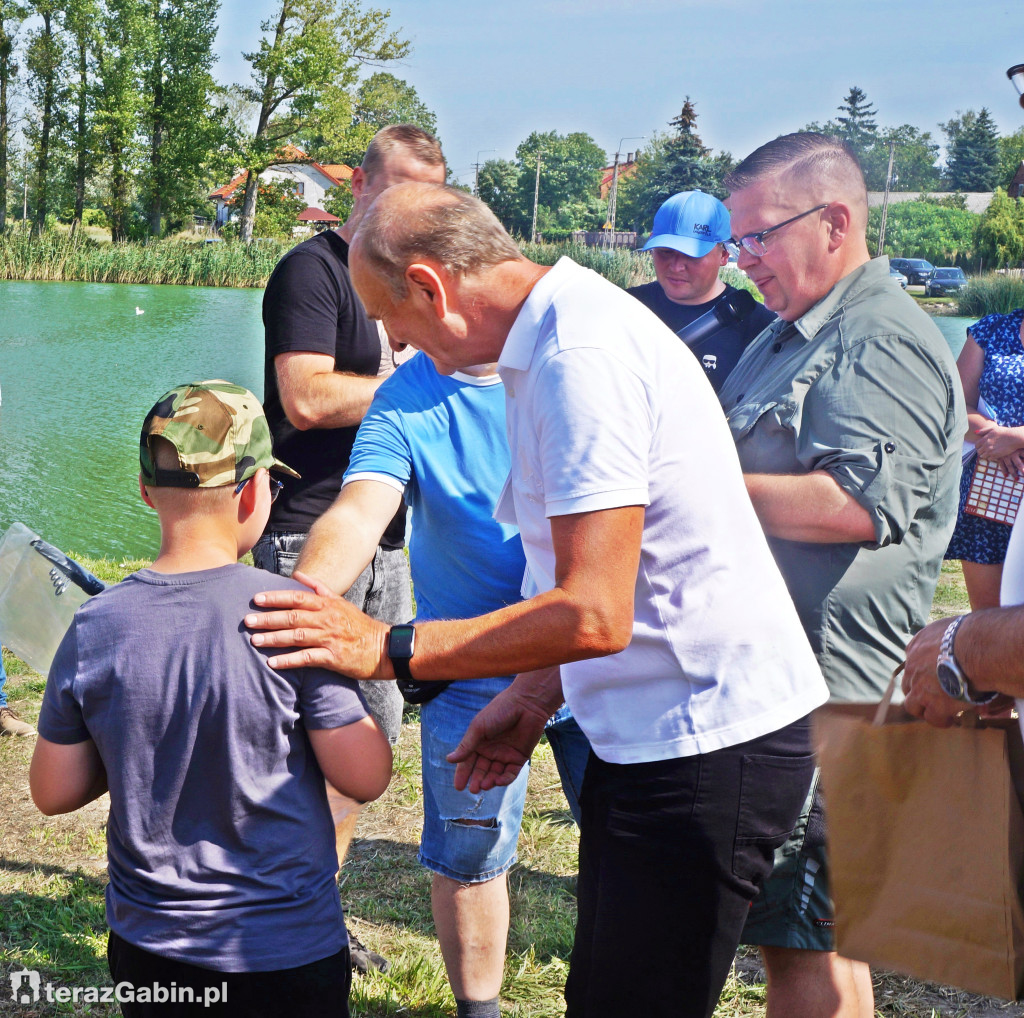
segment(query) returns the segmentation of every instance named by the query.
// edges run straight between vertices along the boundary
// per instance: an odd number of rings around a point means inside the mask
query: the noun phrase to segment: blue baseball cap
[[[652,235],[641,250],[647,251],[656,248],[670,248],[692,257],[703,257],[713,250],[716,245],[730,239],[731,227],[729,211],[719,199],[698,190],[679,193],[667,199],[655,214]]]

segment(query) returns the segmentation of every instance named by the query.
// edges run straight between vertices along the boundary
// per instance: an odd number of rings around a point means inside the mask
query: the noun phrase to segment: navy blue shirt
[[[734,326],[724,326],[701,342],[691,345],[691,350],[701,363],[714,390],[718,391],[750,342],[777,317],[759,303],[745,320]],[[650,309],[674,332],[678,332],[712,309],[737,289],[727,284],[722,294],[707,302],[696,305],[682,305],[670,300],[659,283],[655,281],[650,283],[628,289],[629,293]]]

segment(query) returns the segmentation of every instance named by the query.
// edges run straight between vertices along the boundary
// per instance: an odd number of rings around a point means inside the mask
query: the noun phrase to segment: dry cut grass
[[[8,972],[25,965],[60,986],[110,985],[105,963],[105,798],[70,816],[44,819],[33,808],[26,785],[32,739],[0,739],[0,1016],[35,1018],[57,1015],[113,1016],[119,1013],[112,1004],[17,1005],[6,991]],[[394,777],[386,795],[366,809],[339,884],[350,927],[366,943],[390,959],[390,970],[354,980],[351,1003],[354,1016],[436,1018],[454,1014],[454,1004],[432,928],[428,874],[415,861],[421,819],[417,717],[409,712],[397,750]],[[577,834],[562,796],[550,750],[542,743],[534,759],[517,865],[511,870],[512,926],[502,994],[503,1013],[513,1018],[554,1018],[564,1013],[562,995],[574,925]],[[1021,1007],[886,973],[875,973],[876,1013],[885,1018],[1021,1018]],[[765,1011],[764,976],[756,952],[742,951],[716,1011],[716,1018],[763,1018]],[[37,716],[44,680],[6,653],[11,704],[32,721]],[[934,605],[939,615],[966,609],[958,568],[945,568]],[[631,955],[644,952],[644,930],[623,930],[622,968],[628,973]],[[102,577],[110,579],[141,564],[86,561]]]

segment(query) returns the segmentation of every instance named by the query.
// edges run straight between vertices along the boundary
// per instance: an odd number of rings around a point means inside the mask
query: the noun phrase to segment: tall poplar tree
[[[95,159],[92,123],[94,96],[92,77],[92,61],[96,43],[96,25],[99,12],[97,0],[65,0],[64,24],[68,35],[73,68],[70,92],[71,121],[69,133],[73,162],[69,169],[72,176],[73,206],[73,224],[81,224],[83,213],[87,181],[95,169]]]
[[[13,54],[17,31],[27,12],[23,5],[9,0],[0,0],[0,232],[6,226],[7,196],[9,181],[9,158],[11,130],[11,116],[10,93],[12,84],[18,72],[18,65]]]
[[[57,17],[61,8],[58,0],[31,0],[31,12],[41,20],[41,25],[30,34],[25,57],[28,79],[29,97],[34,107],[34,115],[30,117],[26,126],[26,133],[33,149],[35,172],[34,219],[37,229],[43,229],[47,214],[51,211],[50,202],[52,184],[51,149],[65,123],[66,84],[64,79],[67,50]]]
[[[98,22],[96,104],[96,136],[101,139],[104,167],[108,181],[108,205],[112,239],[118,241],[126,239],[129,234],[134,175],[138,147],[137,134],[142,110],[141,73],[146,63],[148,33],[143,0],[107,0]]]
[[[239,90],[243,98],[259,106],[256,128],[245,147],[242,164],[248,172],[240,219],[239,238],[248,243],[252,237],[259,173],[278,159],[281,146],[299,136],[317,134],[327,139],[340,136],[351,121],[352,99],[350,92],[362,64],[381,64],[406,57],[411,46],[388,27],[389,12],[361,6],[360,0],[279,0],[274,16],[261,24],[264,34],[258,50],[244,55],[252,66],[252,84]]]
[[[213,49],[219,0],[143,0],[150,35],[144,79],[144,132],[147,142],[147,159],[142,175],[142,192],[151,235],[160,236],[165,216],[184,216],[192,210],[209,153],[217,148],[225,134],[221,117],[216,115],[213,97],[217,87],[211,72],[215,58]]]

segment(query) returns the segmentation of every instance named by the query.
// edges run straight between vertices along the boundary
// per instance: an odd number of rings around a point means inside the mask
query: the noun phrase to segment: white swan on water
[[[137,306],[136,305],[135,311],[136,315],[141,315],[145,313],[144,310]]]

